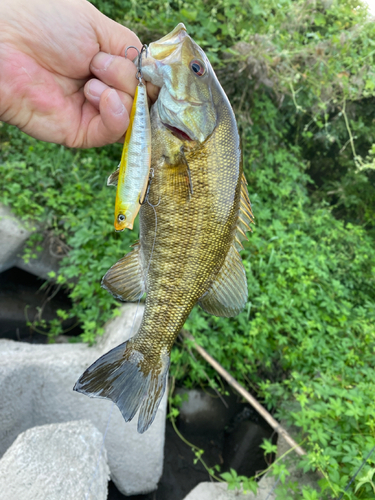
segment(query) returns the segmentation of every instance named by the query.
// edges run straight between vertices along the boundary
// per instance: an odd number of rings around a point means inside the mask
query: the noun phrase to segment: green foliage
[[[338,498],[375,443],[375,247],[374,243],[375,189],[375,48],[375,24],[366,20],[366,10],[359,1],[246,0],[204,0],[167,2],[118,0],[110,1],[94,0],[94,4],[106,14],[135,30],[146,44],[165,34],[182,21],[211,59],[236,111],[244,148],[244,165],[257,224],[242,253],[249,284],[249,301],[244,311],[235,318],[216,318],[195,307],[185,326],[203,347],[243,384],[258,393],[268,406],[299,428],[308,454],[297,464],[306,472],[316,468],[324,475],[317,490],[289,482],[287,466],[280,461],[272,466],[278,499],[319,499]],[[61,256],[60,274],[50,278],[69,289],[74,308],[68,313],[83,322],[83,340],[93,343],[104,322],[116,312],[115,302],[100,286],[100,279],[109,267],[121,257],[136,238],[136,231],[117,234],[113,231],[114,192],[105,186],[107,176],[116,167],[122,149],[117,145],[98,150],[74,151],[36,141],[5,125],[0,128],[0,199],[35,227],[35,235],[26,251],[26,259],[35,257],[44,232],[54,237]],[[190,355],[188,343],[173,347],[170,370],[176,380],[188,387],[207,384],[206,374],[219,390],[221,382],[209,366]],[[371,457],[343,498],[375,498],[374,481],[375,456]],[[253,490],[254,482],[231,471],[221,476],[233,486]],[[61,320],[51,325],[51,337],[61,331]],[[169,411],[172,421],[178,416],[177,400]],[[191,446],[197,459],[202,461],[202,450]],[[265,453],[270,453],[270,444],[264,444]],[[219,471],[207,468],[212,475]]]
[[[375,493],[375,485],[373,479],[374,474],[375,472],[375,468],[368,468],[367,472],[358,478],[355,490],[356,492],[361,488],[368,485],[372,488],[374,495]]]
[[[228,483],[228,490],[243,489],[244,493],[250,492],[257,493],[258,486],[256,481],[252,479],[237,474],[235,470],[231,468],[230,472],[226,472],[219,475],[221,478]]]

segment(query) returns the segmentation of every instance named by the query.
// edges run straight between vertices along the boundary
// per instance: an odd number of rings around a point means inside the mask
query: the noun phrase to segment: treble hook
[[[138,59],[137,63],[138,63],[137,67],[136,80],[137,78],[141,84],[143,78],[142,69],[142,54],[145,50],[146,54],[146,59],[147,57],[148,46],[144,44],[141,49],[141,52],[137,47],[133,46],[128,46],[125,51],[125,58],[127,57],[127,53],[130,48],[132,48],[136,50],[138,54]]]

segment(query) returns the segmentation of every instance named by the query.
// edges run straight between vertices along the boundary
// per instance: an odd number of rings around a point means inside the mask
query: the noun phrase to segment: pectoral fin
[[[102,287],[111,293],[114,297],[124,301],[135,301],[142,297],[142,296],[145,291],[145,283],[140,256],[140,246],[139,243],[133,245],[134,250],[125,256],[112,266],[103,278],[101,283]]]
[[[241,312],[247,301],[248,293],[246,275],[241,258],[233,243],[230,249],[222,267],[210,289],[200,298],[199,303],[202,308],[207,312],[216,316],[221,316],[228,317],[235,316]]]

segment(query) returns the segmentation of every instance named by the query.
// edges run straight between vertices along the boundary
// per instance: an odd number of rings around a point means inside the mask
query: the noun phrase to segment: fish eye
[[[124,222],[126,218],[125,215],[121,214],[119,214],[117,218],[118,222]]]
[[[190,67],[195,74],[200,77],[204,75],[206,71],[205,67],[201,61],[197,60],[193,60],[190,64]]]

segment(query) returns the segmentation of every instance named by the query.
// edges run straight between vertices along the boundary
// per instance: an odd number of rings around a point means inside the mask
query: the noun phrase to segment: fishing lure
[[[141,66],[142,56],[142,52],[148,48],[144,45],[140,53],[136,47],[127,47],[125,54],[125,58],[129,48],[135,48],[139,54],[138,61],[138,68],[136,77],[139,81],[136,90],[130,117],[129,125],[126,134],[119,168],[108,179],[107,185],[117,185],[115,205],[115,215],[114,224],[116,231],[122,231],[126,228],[132,229],[134,221],[143,202],[145,197],[149,179],[151,159],[151,129],[146,87],[142,82],[142,70]]]

